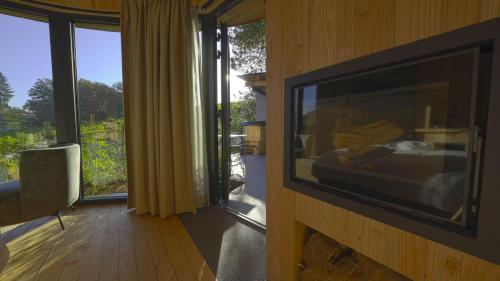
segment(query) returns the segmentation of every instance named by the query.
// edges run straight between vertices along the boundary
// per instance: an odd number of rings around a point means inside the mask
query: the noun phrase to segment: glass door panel
[[[84,197],[96,197],[125,196],[127,191],[127,179],[123,108],[121,53],[121,45],[119,27],[115,26],[98,26],[94,24],[88,27],[77,23],[75,29],[75,42],[78,82],[78,103],[80,123],[80,140],[82,148],[83,190]]]

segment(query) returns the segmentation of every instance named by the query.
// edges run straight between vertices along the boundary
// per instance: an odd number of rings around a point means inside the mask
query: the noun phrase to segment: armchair
[[[59,214],[59,210],[69,207],[78,200],[80,188],[80,146],[77,144],[64,144],[42,149],[37,149],[22,151],[20,159],[20,179],[16,181],[4,182],[0,184],[0,226],[11,225],[51,215],[58,217],[62,230],[64,226]]]

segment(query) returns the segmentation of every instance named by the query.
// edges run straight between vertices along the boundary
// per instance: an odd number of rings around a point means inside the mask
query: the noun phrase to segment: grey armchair
[[[77,144],[67,144],[65,145],[59,145],[48,148],[22,151],[20,159],[20,180],[0,183],[0,226],[11,225],[51,215],[58,217],[62,230],[64,226],[59,214],[60,210],[71,206],[79,198],[80,184],[80,146]]]

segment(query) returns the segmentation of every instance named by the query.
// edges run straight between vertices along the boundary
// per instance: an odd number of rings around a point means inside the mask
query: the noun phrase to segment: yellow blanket
[[[394,141],[403,136],[404,130],[396,125],[386,120],[383,120],[359,127],[353,127],[352,122],[348,119],[342,118],[337,120],[332,135],[333,144],[336,149],[340,149],[347,148],[347,153],[344,157],[339,157],[339,161],[344,164],[348,164],[350,158],[356,157],[373,150],[377,148],[377,145],[383,145]]]

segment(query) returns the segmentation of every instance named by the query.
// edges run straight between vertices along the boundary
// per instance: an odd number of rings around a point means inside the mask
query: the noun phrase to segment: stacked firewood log
[[[304,250],[303,261],[301,265],[302,270],[299,275],[299,281],[403,281],[410,280],[403,276],[376,262],[329,238],[317,232],[312,234],[306,243]]]

